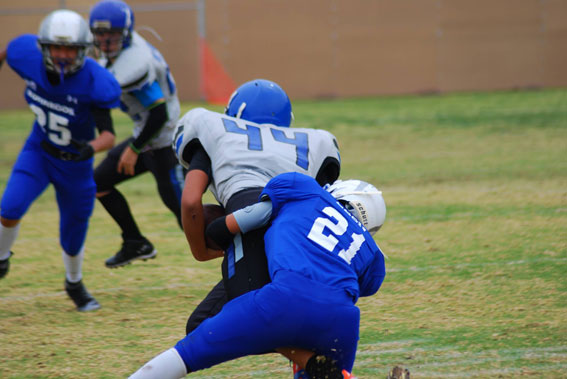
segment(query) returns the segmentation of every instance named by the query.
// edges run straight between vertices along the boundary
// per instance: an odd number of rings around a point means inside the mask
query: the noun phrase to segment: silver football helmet
[[[371,234],[375,234],[384,223],[386,215],[386,206],[381,191],[369,183],[359,180],[337,180],[330,186],[327,189],[356,219],[360,221]]]
[[[92,43],[92,37],[87,22],[77,13],[73,11],[65,9],[61,9],[52,12],[44,18],[40,26],[38,36],[38,41],[41,47],[44,62],[47,69],[62,75],[70,74],[79,70],[84,63],[88,48]],[[69,46],[77,48],[77,56],[74,60],[67,62],[55,61],[52,56],[49,47],[53,45],[62,46]]]

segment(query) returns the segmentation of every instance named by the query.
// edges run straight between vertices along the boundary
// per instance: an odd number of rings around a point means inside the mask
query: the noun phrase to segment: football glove
[[[87,160],[93,157],[94,155],[94,149],[90,143],[86,142],[78,141],[74,139],[71,139],[71,143],[73,147],[75,147],[78,151],[78,156],[74,159],[77,161],[82,161]]]

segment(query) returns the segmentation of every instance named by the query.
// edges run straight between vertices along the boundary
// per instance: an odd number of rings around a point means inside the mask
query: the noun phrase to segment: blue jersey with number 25
[[[302,276],[333,287],[345,289],[355,300],[360,296],[370,296],[377,292],[381,285],[385,276],[384,257],[380,249],[366,229],[325,190],[313,178],[300,173],[285,173],[273,178],[265,187],[261,196],[268,196],[272,203],[272,224],[265,234],[265,244],[270,276],[275,282],[280,270],[299,272]]]
[[[43,58],[37,40],[37,36],[28,34],[18,37],[11,41],[7,48],[7,61],[13,70],[26,81],[25,98],[36,117],[30,138],[37,141],[46,140],[64,150],[72,152],[77,152],[71,145],[71,139],[82,141],[88,141],[93,139],[95,135],[94,120],[91,113],[91,108],[111,108],[118,107],[121,93],[119,84],[110,73],[90,58],[86,58],[83,67],[77,72],[64,78],[63,82],[53,86],[48,80]]]

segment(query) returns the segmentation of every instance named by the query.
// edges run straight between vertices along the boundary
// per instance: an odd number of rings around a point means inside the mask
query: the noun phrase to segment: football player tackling
[[[159,378],[180,378],[189,373],[240,357],[290,347],[305,349],[311,354],[296,357],[300,366],[305,367],[310,378],[349,378],[354,363],[359,332],[360,312],[355,303],[360,296],[370,296],[377,292],[385,277],[384,257],[372,236],[384,222],[386,210],[381,193],[373,186],[360,180],[338,181],[324,190],[312,177],[297,173],[285,173],[270,180],[260,195],[260,202],[213,221],[207,228],[207,234],[226,250],[237,233],[244,233],[270,223],[265,236],[265,245],[271,283],[229,301],[217,315],[205,321],[173,347],[154,358],[130,377],[136,379]],[[285,349],[293,356],[294,349]]]

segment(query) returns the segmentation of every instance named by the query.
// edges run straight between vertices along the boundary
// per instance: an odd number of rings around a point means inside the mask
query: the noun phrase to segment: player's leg
[[[229,300],[241,295],[252,290],[259,289],[270,281],[264,245],[264,236],[266,228],[260,228],[245,234],[241,234],[235,237],[231,246],[225,253],[222,264],[223,279],[225,280],[225,287]],[[243,208],[249,205],[256,203],[263,188],[251,188],[237,193],[230,198],[225,208],[227,214]]]
[[[189,317],[186,326],[186,334],[190,333],[200,325],[205,320],[218,314],[222,308],[228,301],[226,293],[222,279],[209,293],[205,298],[195,309]]]
[[[84,257],[84,245],[88,228],[89,220],[94,208],[96,186],[92,177],[92,169],[89,162],[63,162],[67,166],[61,175],[53,174],[52,176],[56,192],[56,197],[60,212],[60,242],[63,250],[62,255],[65,268],[65,279],[64,286],[67,293],[79,311],[90,311],[99,309],[100,305],[87,290],[83,283],[82,265]]]
[[[207,368],[225,361],[252,354],[259,354],[273,350],[280,346],[299,346],[316,351],[335,360],[339,368],[352,365],[358,337],[358,309],[345,297],[344,292],[335,291],[327,297],[314,298],[318,293],[293,284],[288,287],[272,283],[259,290],[247,293],[227,303],[218,315],[206,320],[196,329],[176,344],[175,348],[186,366],[186,372],[191,372]],[[135,376],[142,373],[148,374],[153,373],[153,377],[168,378],[163,374],[167,368],[164,354],[172,355],[166,351],[141,368],[133,377],[142,378],[150,376]],[[170,376],[174,378],[184,376],[184,372],[179,376]],[[297,303],[298,294],[301,301]]]
[[[314,351],[330,360],[330,362],[318,359],[310,359],[304,367],[311,376],[317,376],[336,366],[339,370],[334,374],[340,374],[343,369],[351,373],[354,362],[359,335],[360,311],[354,304],[353,299],[343,290],[333,288],[311,280],[297,273],[279,271],[275,276],[276,283],[281,290],[296,294],[294,302],[288,306],[295,310],[296,314],[307,315],[297,327],[294,344],[285,346],[299,347]]]
[[[246,248],[254,251],[251,256],[257,254],[261,257],[253,262],[256,266],[254,271],[260,272],[260,275],[255,275],[255,277],[261,277],[251,281],[252,272],[250,274],[247,264],[242,260],[241,253],[245,247],[242,244],[242,238],[238,239],[236,249],[232,246],[230,251],[226,254],[222,264],[223,276],[223,281],[219,282],[209,293],[205,299],[200,303],[190,316],[187,322],[186,329],[186,334],[188,334],[196,328],[204,320],[217,314],[228,300],[228,294],[225,286],[227,278],[231,277],[230,284],[232,287],[232,298],[254,289],[259,288],[264,284],[269,282],[269,275],[267,269],[267,264],[264,251],[263,236],[263,230],[254,234],[250,234],[244,241],[246,244]],[[227,212],[231,212],[256,202],[261,191],[261,187],[243,191],[235,195],[228,201]],[[239,264],[238,275],[234,276],[234,262],[238,259]]]
[[[49,181],[45,167],[45,161],[43,160],[40,152],[35,150],[27,144],[18,157],[6,186],[0,206],[0,278],[6,276],[10,267],[10,258],[12,254],[11,249],[17,237],[20,227],[19,222],[35,199],[43,192],[48,185]]]
[[[187,370],[183,360],[175,348],[170,348],[157,356],[129,377],[131,379],[152,379],[161,378],[159,379],[184,378],[187,374]]]
[[[254,298],[256,293],[250,292],[226,304],[219,314],[206,320],[196,329],[176,344],[174,349],[177,354],[172,354],[171,348],[151,360],[134,374],[131,378],[179,378],[184,377],[186,373],[203,369],[222,362],[250,354],[257,354],[274,348],[270,334],[276,329],[271,325],[267,325],[266,321],[270,319],[269,315],[260,311]],[[181,358],[186,369],[174,375],[167,375],[169,367],[173,365],[177,366],[177,356]],[[267,313],[271,313],[275,310],[270,309]]]
[[[115,221],[121,229],[123,242],[120,250],[112,257],[106,260],[106,266],[110,268],[118,267],[127,264],[136,259],[147,259],[155,257],[156,252],[152,245],[141,233],[135,221],[126,199],[115,187],[117,184],[141,174],[147,171],[142,158],[145,153],[141,153],[136,164],[134,176],[127,175],[117,172],[117,167],[121,154],[131,141],[131,138],[122,142],[109,151],[106,157],[96,168],[94,172],[94,177],[97,187],[97,198],[109,214]]]
[[[182,228],[181,217],[181,208],[180,204],[182,191],[184,186],[184,172],[183,167],[179,164],[174,152],[170,146],[153,150],[151,153],[144,157],[146,165],[153,175],[157,183],[158,191],[163,202],[167,207],[176,217],[180,228]]]

